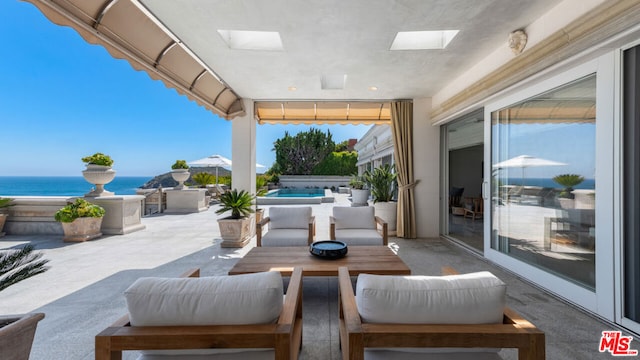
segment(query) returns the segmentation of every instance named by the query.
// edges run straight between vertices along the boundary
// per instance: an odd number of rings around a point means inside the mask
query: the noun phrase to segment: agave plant
[[[377,202],[388,202],[392,201],[395,192],[397,175],[394,170],[394,166],[387,164],[381,166],[376,168],[371,171],[367,171],[363,174],[365,181],[369,184],[374,203]]]
[[[553,177],[553,181],[564,187],[564,189],[560,192],[559,196],[565,198],[573,198],[573,194],[571,193],[574,189],[573,187],[577,186],[584,181],[584,177],[576,174],[564,174]]]
[[[0,291],[20,281],[44,272],[50,267],[44,265],[50,261],[46,259],[41,259],[43,253],[35,253],[33,245],[28,244],[19,250],[8,250],[0,252]]]
[[[217,214],[221,214],[231,210],[231,219],[239,219],[247,216],[254,212],[252,203],[254,199],[254,196],[244,190],[238,191],[237,189],[233,189],[232,191],[224,193],[220,196],[220,202],[222,207],[216,211]]]

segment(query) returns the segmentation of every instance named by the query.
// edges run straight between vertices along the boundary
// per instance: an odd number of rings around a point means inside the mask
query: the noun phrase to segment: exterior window
[[[596,75],[594,74],[491,113],[492,152],[491,157],[492,209],[491,226],[491,248],[567,279],[589,289],[595,290],[595,209]]]

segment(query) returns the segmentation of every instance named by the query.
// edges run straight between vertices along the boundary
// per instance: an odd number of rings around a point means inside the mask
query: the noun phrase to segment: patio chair
[[[386,221],[375,215],[375,208],[370,206],[356,207],[343,207],[337,206],[333,208],[333,216],[330,216],[330,239],[345,242],[348,246],[353,245],[388,245],[388,226]]]
[[[469,217],[473,220],[482,218],[484,213],[484,203],[481,197],[476,198],[472,198],[468,197],[469,198],[465,198],[464,215],[465,219]]]
[[[304,207],[273,207],[269,208],[269,215],[257,223],[256,235],[257,241],[257,246],[308,246],[314,241],[315,233],[315,218],[312,214],[312,209],[309,205]],[[263,236],[263,230],[268,226],[268,231]]]
[[[95,360],[121,359],[124,350],[141,350],[139,360],[208,359],[298,359],[302,336],[302,268],[297,267],[293,270],[283,302],[283,282],[279,272],[267,272],[243,275],[205,277],[196,279],[178,278],[140,278],[124,292],[129,313],[95,337]],[[199,269],[186,274],[195,277],[199,277]]]
[[[357,278],[355,295],[347,267],[340,267],[339,272],[339,330],[343,359],[356,360],[400,359],[404,360],[415,359],[470,359],[477,360],[502,359],[497,352],[502,348],[517,348],[519,360],[545,360],[545,335],[532,324],[505,306],[506,285],[489,272],[447,276],[392,276],[361,274]]]

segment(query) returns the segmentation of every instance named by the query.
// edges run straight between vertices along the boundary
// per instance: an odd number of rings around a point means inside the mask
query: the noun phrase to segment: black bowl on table
[[[320,241],[310,244],[310,253],[318,257],[326,259],[338,259],[343,257],[347,254],[348,250],[347,246],[344,242],[338,241]]]

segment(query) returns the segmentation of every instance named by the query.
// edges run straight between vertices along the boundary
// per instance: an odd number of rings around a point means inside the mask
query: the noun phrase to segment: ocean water
[[[554,188],[562,188],[562,186],[555,182],[550,178],[510,178],[507,182],[501,179],[505,185],[521,185],[530,186],[534,186]],[[595,179],[586,179],[581,183],[573,188],[575,189],[595,189]]]
[[[87,182],[82,176],[64,177],[44,177],[22,176],[0,176],[0,197],[15,196],[82,196],[90,191],[95,186]],[[117,195],[134,195],[137,188],[143,185],[153,177],[138,177],[116,176],[113,181],[105,185],[106,190],[113,192]]]

